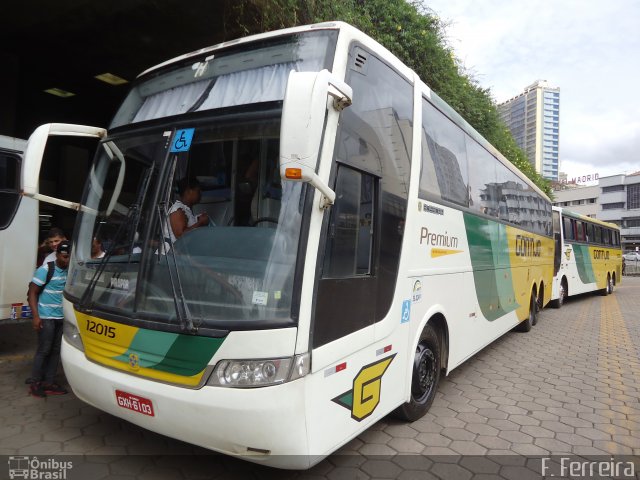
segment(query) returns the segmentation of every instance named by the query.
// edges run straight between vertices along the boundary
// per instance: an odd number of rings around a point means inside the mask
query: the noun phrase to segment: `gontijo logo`
[[[363,367],[356,376],[353,381],[353,389],[343,393],[332,399],[333,402],[350,410],[352,418],[357,421],[361,421],[371,415],[380,402],[381,392],[381,381],[382,377],[393,360],[396,354],[390,356]]]
[[[515,248],[516,256],[529,257],[541,257],[542,242],[531,237],[526,236],[522,235],[517,235],[516,238]]]

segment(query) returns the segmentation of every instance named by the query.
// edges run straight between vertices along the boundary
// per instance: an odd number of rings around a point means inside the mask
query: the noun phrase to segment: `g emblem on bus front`
[[[381,379],[394,358],[396,354],[390,356],[363,367],[356,376],[353,381],[353,389],[343,393],[332,399],[332,401],[350,410],[352,418],[357,421],[361,421],[371,415],[380,402],[381,390]]]

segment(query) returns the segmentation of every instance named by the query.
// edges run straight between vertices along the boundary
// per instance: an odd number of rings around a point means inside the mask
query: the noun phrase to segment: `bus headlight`
[[[245,388],[268,386],[281,384],[305,376],[309,371],[309,353],[292,357],[269,359],[225,360],[218,362],[207,384],[213,386],[219,386]]]
[[[84,347],[78,328],[73,324],[65,319],[63,326],[63,334],[66,341],[71,345],[83,352],[84,352]]]

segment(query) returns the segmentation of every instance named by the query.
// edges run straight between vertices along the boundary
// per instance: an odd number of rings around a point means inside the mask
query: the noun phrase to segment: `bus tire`
[[[613,292],[613,287],[611,278],[610,274],[607,274],[606,287],[600,290],[600,294],[603,296],[607,296]]]
[[[535,291],[532,291],[530,299],[529,314],[526,320],[523,321],[516,327],[517,331],[524,332],[529,332],[533,325],[537,324],[537,300],[536,296]]]
[[[565,278],[563,276],[563,278],[560,285],[559,298],[552,301],[551,304],[553,308],[557,308],[558,309],[562,307],[568,295],[567,283]]]
[[[441,346],[440,335],[429,322],[422,332],[415,352],[412,370],[411,395],[410,401],[400,406],[393,412],[393,416],[402,420],[413,422],[426,414],[435,398],[441,373]]]

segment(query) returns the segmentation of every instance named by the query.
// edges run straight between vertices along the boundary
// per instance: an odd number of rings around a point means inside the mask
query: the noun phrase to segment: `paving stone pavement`
[[[28,324],[0,326],[0,453],[11,463],[17,456],[73,462],[66,479],[165,479],[218,478],[367,479],[372,478],[439,479],[541,478],[541,472],[558,477],[569,471],[563,456],[576,461],[597,460],[616,464],[613,477],[628,478],[623,468],[633,461],[635,479],[640,477],[640,277],[625,277],[612,296],[585,295],[570,299],[560,310],[547,308],[540,314],[538,324],[528,333],[507,333],[443,379],[431,410],[424,418],[409,424],[386,417],[307,472],[276,470],[220,455],[142,429],[82,403],[72,394],[40,400],[27,395],[24,380],[29,374],[35,337]],[[9,478],[9,467],[0,466],[0,478]]]

